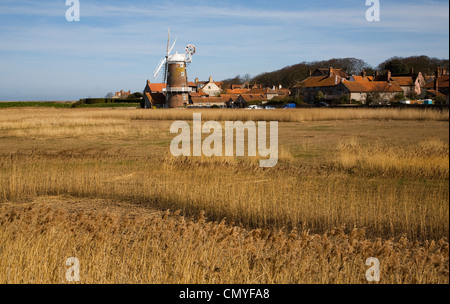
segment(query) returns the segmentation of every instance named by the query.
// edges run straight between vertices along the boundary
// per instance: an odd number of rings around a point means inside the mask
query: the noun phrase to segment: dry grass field
[[[0,109],[0,283],[65,283],[66,258],[77,257],[81,265],[81,283],[365,283],[366,258],[378,257],[381,267],[381,283],[449,283],[449,144],[449,111],[410,109],[313,109],[256,111],[242,110],[202,110],[16,109]],[[202,112],[202,120],[279,121],[280,160],[275,168],[259,168],[257,160],[250,158],[175,158],[169,154],[169,143],[175,135],[168,132],[174,120],[192,121],[193,112]]]

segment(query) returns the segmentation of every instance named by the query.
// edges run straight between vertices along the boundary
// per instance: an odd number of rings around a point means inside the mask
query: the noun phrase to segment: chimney
[[[392,75],[390,70],[388,70],[387,73],[387,80],[388,82],[392,79],[391,78]]]
[[[280,89],[282,89],[282,85],[280,83],[279,88]]]
[[[328,76],[331,77],[333,72],[333,68],[331,67],[329,67]]]
[[[338,83],[338,75],[335,75],[335,85],[339,84]]]
[[[410,74],[412,77],[414,73],[414,69],[412,66],[410,73]]]
[[[446,69],[442,69],[442,73],[443,77],[445,75],[447,75],[447,73]]]
[[[375,78],[378,78],[379,75],[378,70],[375,70],[374,77],[374,81],[378,80]]]
[[[200,81],[199,80],[198,78],[195,78],[195,82],[196,84]]]
[[[365,70],[363,68],[362,72],[362,76],[364,80],[365,79],[367,75]]]
[[[211,75],[209,78],[209,82],[213,82],[213,79]]]
[[[309,75],[312,76],[312,70],[309,70]]]
[[[440,76],[441,70],[440,72],[440,67],[437,67],[436,72],[435,74],[436,78]]]
[[[434,81],[434,89],[437,93],[439,89],[438,79],[437,76]]]

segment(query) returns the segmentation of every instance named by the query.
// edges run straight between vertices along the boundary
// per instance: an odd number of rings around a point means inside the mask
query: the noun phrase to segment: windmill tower
[[[154,78],[157,79],[163,67],[164,67],[164,77],[163,81],[167,84],[165,91],[166,97],[166,108],[176,108],[184,106],[189,103],[189,93],[193,90],[188,86],[187,73],[186,67],[192,62],[192,55],[194,55],[196,50],[193,45],[188,45],[185,50],[186,54],[180,54],[177,52],[172,55],[170,54],[174,47],[176,42],[176,40],[170,48],[170,28],[169,30],[166,55],[160,62],[154,74]]]

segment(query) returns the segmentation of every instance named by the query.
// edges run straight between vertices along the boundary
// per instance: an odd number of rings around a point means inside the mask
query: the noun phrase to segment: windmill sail
[[[162,68],[167,62],[167,58],[162,58],[157,68],[154,73],[154,79],[157,79],[159,76],[160,72]]]

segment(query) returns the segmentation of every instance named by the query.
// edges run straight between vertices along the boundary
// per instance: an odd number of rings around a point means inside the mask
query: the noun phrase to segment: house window
[[[186,94],[183,94],[183,100],[186,100]]]
[[[180,63],[180,67],[184,67],[184,63]]]
[[[184,77],[185,75],[185,73],[183,72],[181,72],[181,76]]]

